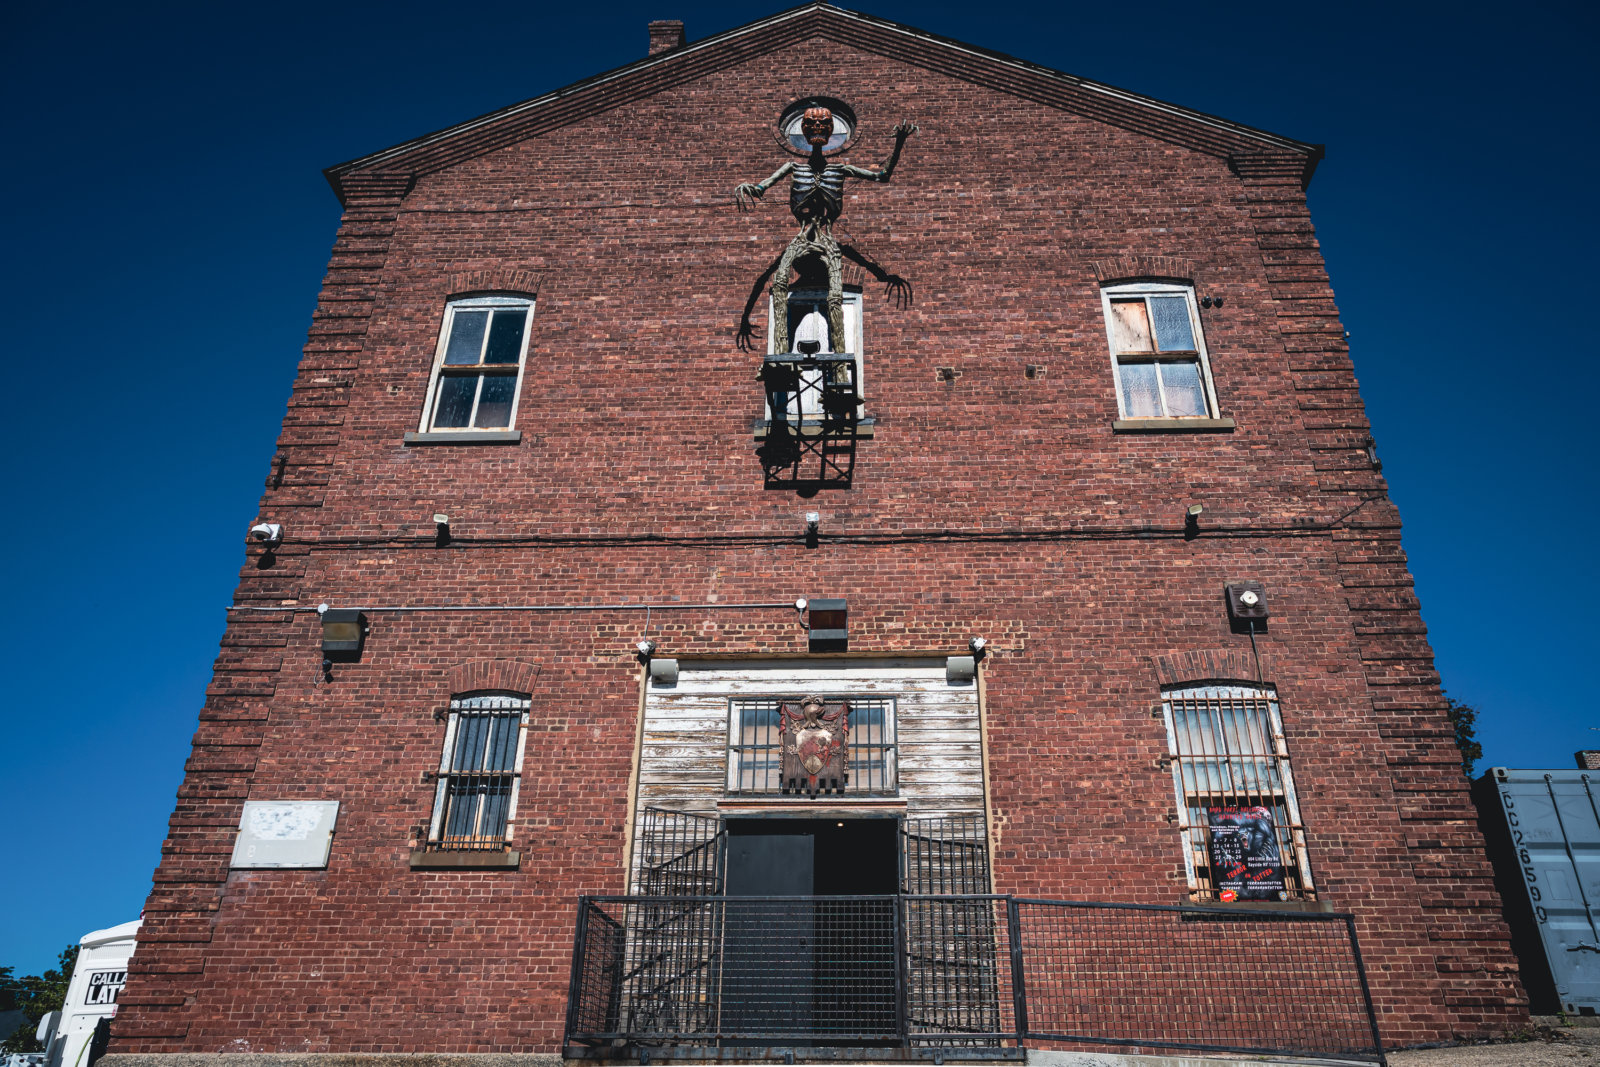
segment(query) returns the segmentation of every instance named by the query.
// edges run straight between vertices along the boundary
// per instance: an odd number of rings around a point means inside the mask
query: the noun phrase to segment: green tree
[[[34,1036],[40,1020],[48,1013],[62,1009],[80,947],[73,943],[59,954],[57,968],[46,970],[43,974],[14,978],[10,967],[0,968],[0,1001],[9,1000],[26,1013],[24,1023],[0,1044],[0,1053],[43,1051],[43,1046]]]
[[[1475,775],[1475,762],[1483,756],[1482,745],[1477,741],[1475,736],[1478,711],[1472,706],[1459,702],[1445,694],[1448,707],[1447,715],[1454,729],[1454,739],[1461,755],[1461,765],[1466,776],[1470,779]]]

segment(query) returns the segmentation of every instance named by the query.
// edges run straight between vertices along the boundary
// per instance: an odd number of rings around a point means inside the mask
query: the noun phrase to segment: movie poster
[[[1210,831],[1210,856],[1213,880],[1220,900],[1286,900],[1283,863],[1271,811],[1263,807],[1215,807],[1207,809]]]

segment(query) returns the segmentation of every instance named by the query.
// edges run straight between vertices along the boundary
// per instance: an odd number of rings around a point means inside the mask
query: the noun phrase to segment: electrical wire
[[[1181,527],[1167,527],[1145,524],[1124,526],[987,530],[932,529],[855,533],[817,533],[816,542],[837,545],[880,545],[954,543],[1039,543],[1076,541],[1175,540],[1325,536],[1337,529],[1374,498],[1370,496],[1333,519],[1299,524],[1270,524],[1203,527],[1196,535]],[[385,547],[442,550],[457,547],[567,547],[645,545],[693,547],[773,547],[808,544],[809,535],[734,534],[714,535],[626,534],[517,534],[478,536],[452,534],[447,544],[441,546],[436,535],[389,535],[372,537],[286,538],[279,544],[328,549]],[[1365,524],[1362,529],[1385,530],[1400,528],[1397,522]]]

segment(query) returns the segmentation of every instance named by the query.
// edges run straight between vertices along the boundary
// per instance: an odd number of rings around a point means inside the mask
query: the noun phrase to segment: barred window
[[[510,843],[522,767],[523,737],[531,701],[515,694],[494,693],[452,698],[437,780],[435,804],[429,831],[428,848],[445,851],[504,849]]]
[[[781,778],[782,756],[780,708],[786,699],[793,704],[798,698],[732,700],[730,706],[727,792],[743,794],[778,794],[783,791]],[[829,702],[843,700],[850,707],[846,757],[847,778],[843,793],[893,795],[897,790],[895,723],[895,702],[893,698],[828,697]]]
[[[1199,901],[1311,899],[1315,896],[1276,691],[1232,684],[1165,689],[1163,707],[1184,848],[1183,853],[1192,898]]]

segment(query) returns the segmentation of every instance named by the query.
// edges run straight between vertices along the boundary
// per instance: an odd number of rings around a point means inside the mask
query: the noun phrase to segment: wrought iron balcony
[[[1083,1045],[1323,1056],[1383,1063],[1381,1044],[1350,915],[1241,908],[1131,905],[1017,899],[1008,896],[580,897],[564,1044],[566,1057],[649,1062],[652,1058],[903,1059],[1021,1060],[1026,1046]]]
[[[792,352],[765,356],[760,373],[768,410],[765,441],[758,450],[769,486],[801,487],[848,486],[851,482],[861,403],[856,356],[849,354]]]

